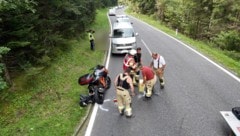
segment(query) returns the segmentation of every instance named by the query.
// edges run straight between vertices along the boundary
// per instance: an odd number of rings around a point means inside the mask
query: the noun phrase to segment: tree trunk
[[[6,81],[9,86],[12,86],[12,79],[11,81],[10,75],[7,68],[5,64],[7,63],[3,62],[3,63],[4,77]]]

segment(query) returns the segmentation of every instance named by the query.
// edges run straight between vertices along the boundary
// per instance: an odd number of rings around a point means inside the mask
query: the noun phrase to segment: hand
[[[136,95],[135,94],[133,91],[131,94],[132,97]]]

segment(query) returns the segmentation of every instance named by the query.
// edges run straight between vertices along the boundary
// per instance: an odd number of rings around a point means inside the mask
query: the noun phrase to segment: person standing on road
[[[154,71],[159,79],[160,83],[160,88],[163,89],[164,87],[165,82],[164,81],[164,70],[166,66],[166,63],[164,57],[157,53],[152,53],[152,60],[150,64],[150,67],[153,68]]]
[[[146,91],[145,98],[151,98],[154,87],[154,86],[156,83],[157,78],[152,68],[151,68],[147,66],[140,66],[141,74],[142,72],[143,84],[141,84],[146,86]]]
[[[136,76],[135,77],[136,83],[139,83],[140,71],[141,70],[139,70],[142,65],[141,57],[142,55],[141,51],[141,47],[138,47],[137,50],[137,52],[134,57],[135,62],[137,67],[136,70]]]
[[[130,71],[129,67],[128,69],[126,69],[124,73],[120,73],[115,79],[115,82],[114,82],[116,90],[116,95],[118,106],[118,108],[120,115],[124,115],[125,112],[126,116],[127,117],[131,117],[132,115],[131,97],[132,96],[135,96],[134,88],[131,77],[129,75]],[[130,94],[128,90],[129,88],[131,91],[131,96]]]
[[[141,51],[141,47],[138,47],[136,50],[136,54],[134,55],[134,59],[137,64],[140,65],[142,64],[141,59],[141,55],[142,55]]]
[[[90,49],[93,50],[94,50],[94,45],[95,47],[94,40],[95,40],[93,34],[94,33],[96,32],[93,30],[89,30],[88,33],[88,35],[90,43]]]

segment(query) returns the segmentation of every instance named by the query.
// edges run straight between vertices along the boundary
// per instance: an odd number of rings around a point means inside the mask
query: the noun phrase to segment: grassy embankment
[[[214,48],[206,43],[194,40],[187,37],[179,33],[178,32],[177,36],[175,30],[170,29],[161,24],[159,21],[157,21],[150,16],[134,13],[129,10],[126,11],[126,12],[131,15],[153,26],[176,38],[180,40],[186,44],[199,51],[203,54],[207,56],[211,59],[218,63],[220,65],[231,71],[232,71],[232,73],[239,77],[240,77],[240,62],[231,58],[232,57],[227,56],[225,52],[216,48]]]
[[[0,136],[24,136],[28,135],[35,136],[53,136],[72,135],[81,119],[86,115],[88,108],[82,108],[78,105],[79,99],[79,94],[87,94],[87,86],[82,86],[78,85],[78,80],[79,76],[89,72],[89,69],[97,64],[103,64],[106,49],[108,44],[106,43],[108,40],[106,36],[109,32],[109,23],[106,15],[107,9],[98,11],[98,12],[95,24],[91,28],[95,30],[96,47],[96,51],[91,51],[88,39],[86,34],[85,39],[77,38],[73,38],[73,40],[69,41],[69,48],[63,52],[59,52],[58,57],[54,59],[50,67],[40,74],[33,77],[27,77],[23,75],[15,79],[15,85],[10,89],[0,93],[0,99]]]

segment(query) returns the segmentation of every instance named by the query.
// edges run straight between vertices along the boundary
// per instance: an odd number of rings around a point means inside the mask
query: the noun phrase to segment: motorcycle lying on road
[[[103,104],[104,100],[104,95],[107,89],[109,89],[111,85],[111,80],[109,76],[108,75],[108,70],[104,67],[106,66],[98,65],[91,69],[94,72],[86,74],[80,77],[79,76],[78,83],[81,85],[88,85],[88,89],[89,95],[81,95],[80,97],[80,101],[79,103],[81,107],[87,106],[88,103],[95,103],[95,102],[99,104]]]

